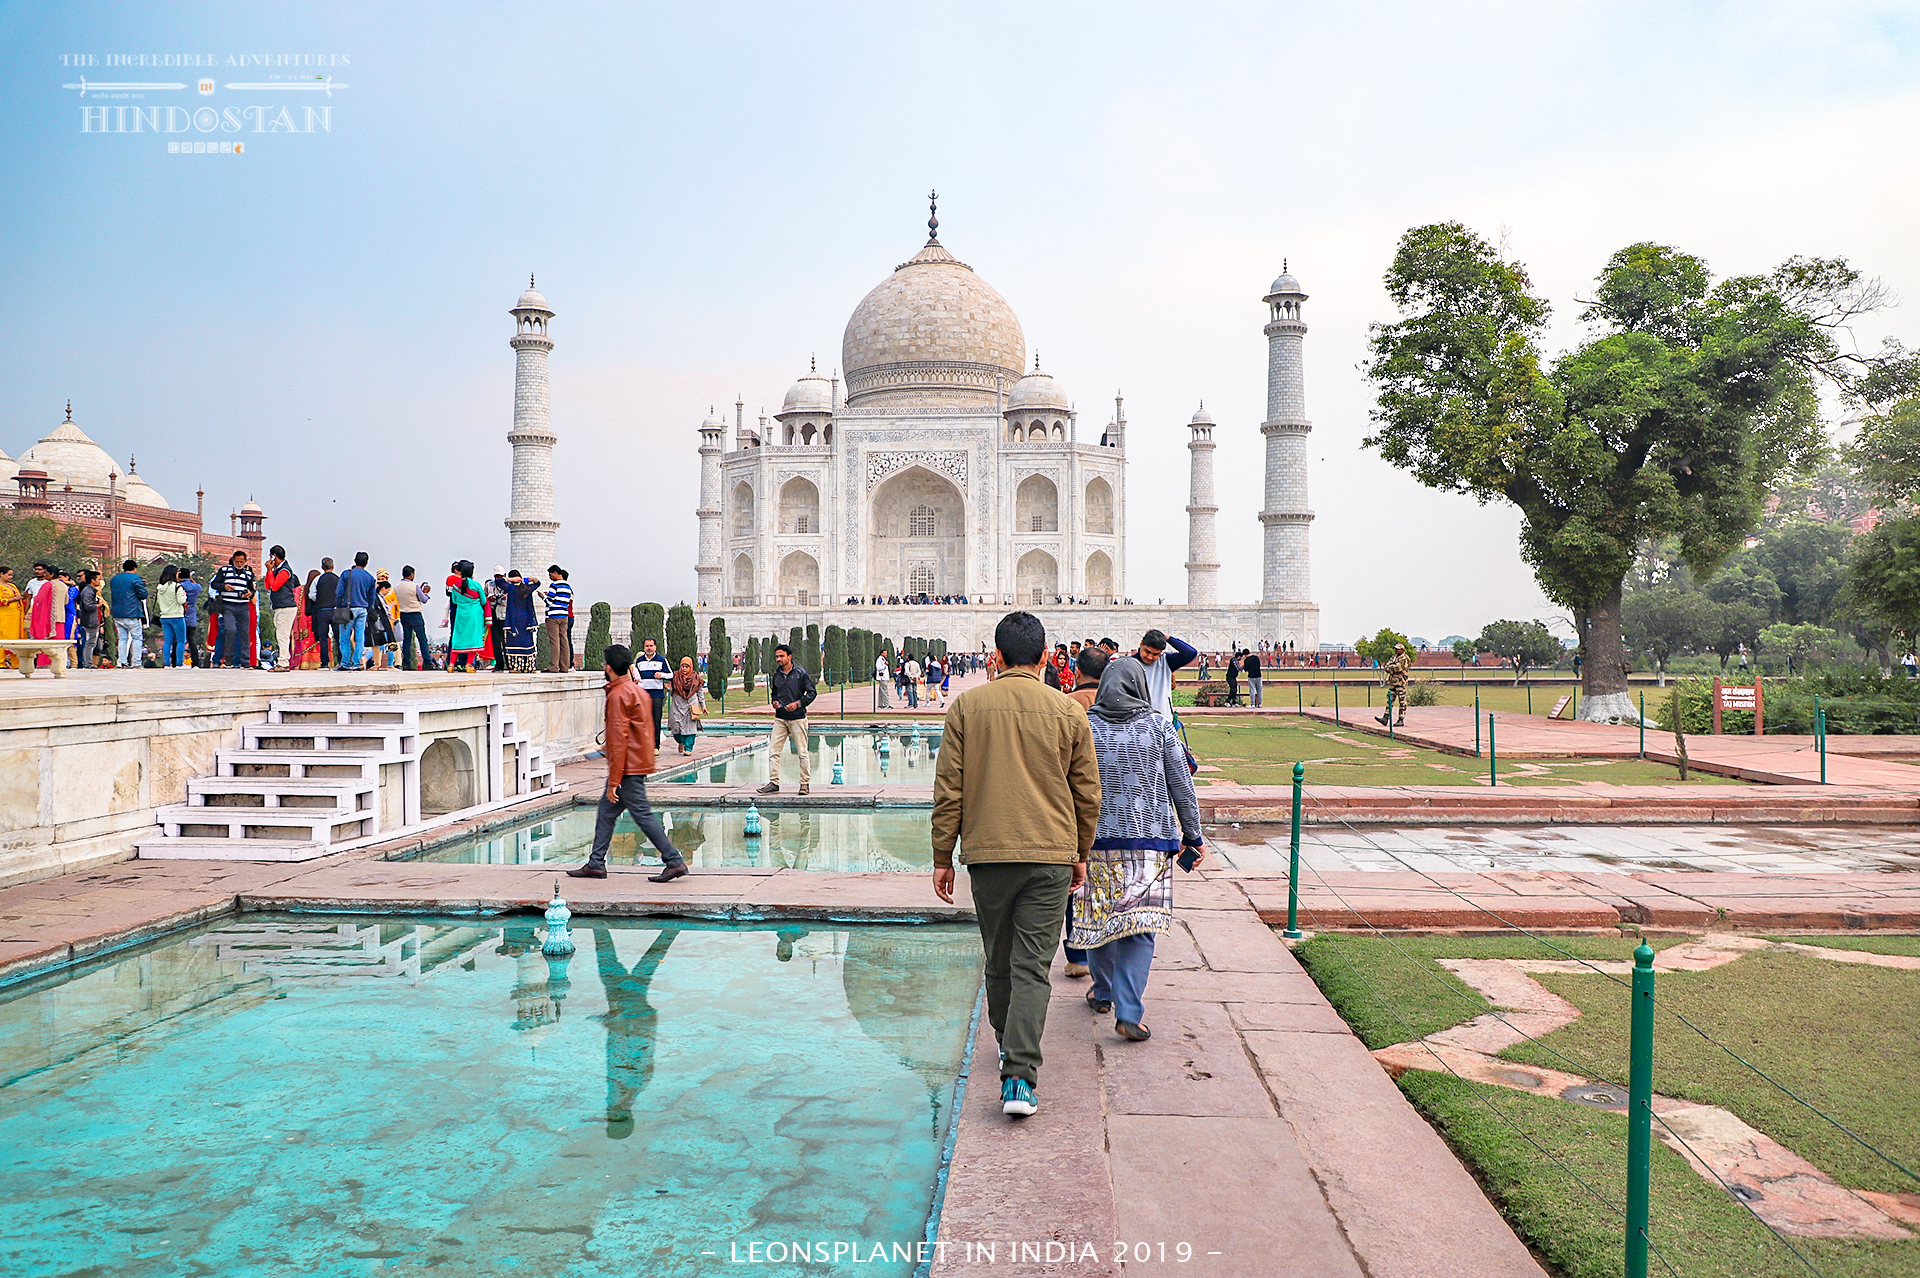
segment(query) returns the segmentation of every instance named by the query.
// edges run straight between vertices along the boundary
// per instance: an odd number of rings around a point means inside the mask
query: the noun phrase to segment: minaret
[[[1124,441],[1126,426],[1122,394],[1117,389],[1115,399],[1115,412],[1113,421],[1109,425],[1104,442],[1107,446],[1124,451]]]
[[[517,353],[513,426],[507,438],[512,448],[512,481],[509,516],[505,522],[510,534],[508,566],[543,581],[547,567],[556,561],[555,539],[559,523],[554,516],[552,457],[556,439],[550,421],[548,356],[553,344],[548,335],[548,323],[554,315],[530,278],[529,286],[510,313],[516,318],[516,332],[510,343]]]
[[[1213,420],[1205,411],[1203,402],[1190,421],[1190,498],[1187,510],[1189,517],[1188,583],[1187,602],[1189,606],[1215,606],[1218,602],[1217,580],[1219,567],[1216,537],[1216,516],[1219,508],[1215,502]]]
[[[1306,327],[1300,315],[1306,296],[1283,262],[1283,272],[1264,299],[1271,311],[1264,331],[1269,341],[1267,418],[1260,429],[1266,438],[1264,504],[1259,517],[1263,527],[1263,606],[1310,601],[1309,526],[1314,516],[1308,507],[1306,439],[1312,428],[1305,414],[1303,346]]]
[[[720,463],[724,425],[712,412],[700,427],[700,502],[696,513],[698,518],[697,603],[704,607],[719,607],[722,603],[722,480]],[[744,404],[742,399],[736,402],[736,430],[743,429]]]

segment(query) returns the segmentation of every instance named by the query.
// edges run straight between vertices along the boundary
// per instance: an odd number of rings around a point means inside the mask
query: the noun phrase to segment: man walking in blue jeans
[[[339,670],[360,670],[363,664],[363,648],[368,612],[375,602],[377,585],[376,580],[366,567],[370,556],[366,551],[355,553],[354,566],[339,576],[338,604],[350,608],[351,622],[336,627],[340,660]]]

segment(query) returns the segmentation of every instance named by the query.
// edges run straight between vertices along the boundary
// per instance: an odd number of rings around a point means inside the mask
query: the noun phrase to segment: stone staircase
[[[140,858],[300,861],[403,833],[444,824],[554,788],[554,767],[496,694],[441,698],[326,696],[273,699],[264,722],[242,724],[240,746],[216,750],[214,775],[189,779],[186,802],[158,809],[159,834],[137,844]]]

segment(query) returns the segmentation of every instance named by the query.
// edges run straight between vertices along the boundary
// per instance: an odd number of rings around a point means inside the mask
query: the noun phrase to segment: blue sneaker
[[[1002,1097],[1004,1114],[1029,1117],[1037,1111],[1037,1100],[1032,1085],[1019,1077],[1010,1077],[1003,1080]]]

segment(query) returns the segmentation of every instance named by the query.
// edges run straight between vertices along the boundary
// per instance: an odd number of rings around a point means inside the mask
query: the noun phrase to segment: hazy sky
[[[772,412],[813,353],[837,366],[843,323],[862,295],[923,242],[926,190],[940,188],[941,241],[1001,291],[1095,438],[1122,388],[1129,415],[1129,594],[1184,599],[1186,422],[1201,398],[1217,422],[1223,600],[1257,596],[1265,288],[1286,258],[1308,292],[1314,587],[1327,640],[1390,625],[1435,639],[1500,616],[1552,616],[1515,549],[1512,511],[1422,489],[1361,446],[1371,399],[1358,371],[1369,324],[1393,317],[1379,280],[1402,230],[1449,218],[1506,240],[1556,307],[1555,344],[1577,340],[1576,299],[1611,250],[1649,238],[1704,255],[1717,274],[1765,271],[1792,253],[1839,255],[1920,300],[1918,20],[1913,5],[1092,5],[365,5],[180,5],[165,13],[70,1],[0,6],[8,145],[0,154],[1,251],[12,305],[0,362],[0,448],[16,456],[74,404],[76,422],[179,506],[204,484],[213,528],[251,494],[298,566],[367,548],[381,567],[504,560],[513,360],[509,308],[533,270],[551,304],[559,544],[583,601],[692,598],[699,424],[710,404]],[[83,133],[77,80],[196,82],[202,69],[107,65],[115,55],[210,55],[218,84],[313,73],[310,66],[246,64],[249,56],[320,55],[340,89],[252,95],[292,107],[331,105],[331,131],[184,135],[243,141],[242,155],[167,155],[164,135]],[[1920,339],[1912,304],[1871,319],[1858,337]],[[244,94],[188,90],[150,100],[232,108]]]

